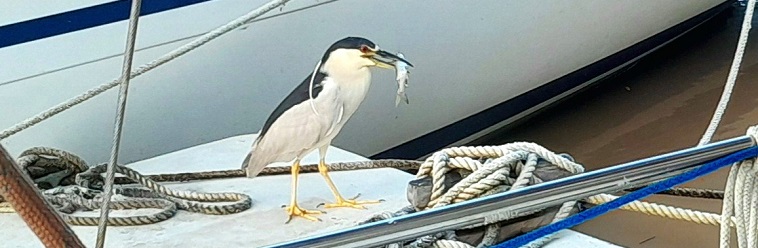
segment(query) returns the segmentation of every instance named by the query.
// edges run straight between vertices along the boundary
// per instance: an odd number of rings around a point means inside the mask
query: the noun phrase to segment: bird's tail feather
[[[262,160],[260,156],[254,156],[253,152],[250,152],[245,159],[244,163],[243,161],[242,169],[246,172],[246,176],[249,178],[253,178],[257,176],[266,166],[268,164],[267,159],[263,159]]]
[[[253,146],[251,150],[247,155],[244,160],[240,168],[245,171],[248,178],[253,178],[257,176],[268,164],[272,162],[272,159],[270,155],[267,156],[265,152],[263,153],[259,152],[256,148],[257,142]]]

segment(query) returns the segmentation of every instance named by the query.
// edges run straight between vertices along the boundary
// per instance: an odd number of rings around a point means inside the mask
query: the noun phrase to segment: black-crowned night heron
[[[359,201],[343,198],[330,178],[324,157],[332,141],[363,101],[371,84],[371,72],[369,68],[374,66],[394,70],[393,62],[399,60],[411,65],[405,60],[391,53],[382,50],[370,40],[357,37],[348,37],[334,43],[325,53],[313,72],[306,77],[279,105],[268,118],[252,146],[251,150],[242,166],[249,178],[255,177],[263,168],[272,163],[294,161],[291,169],[292,181],[291,202],[287,209],[289,222],[293,216],[299,216],[314,221],[318,219],[310,215],[324,212],[303,209],[298,206],[296,198],[300,161],[304,156],[317,149],[319,150],[319,170],[335,197],[335,203],[325,204],[325,208],[346,207],[365,209],[361,204],[377,203],[380,201]]]

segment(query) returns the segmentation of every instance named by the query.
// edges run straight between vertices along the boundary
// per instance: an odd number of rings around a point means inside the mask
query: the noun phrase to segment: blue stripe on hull
[[[371,156],[370,159],[416,159],[444,148],[448,145],[463,139],[527,110],[562,93],[570,90],[611,70],[659,46],[727,9],[735,1],[731,0],[723,3],[666,30],[599,61],[541,86],[535,89],[449,125],[392,148]]]
[[[11,24],[0,27],[0,48],[6,47],[77,31],[125,20],[129,18],[131,4],[131,0],[119,0],[116,1],[88,7]],[[141,8],[141,16],[144,16],[208,1],[211,0],[143,0]]]

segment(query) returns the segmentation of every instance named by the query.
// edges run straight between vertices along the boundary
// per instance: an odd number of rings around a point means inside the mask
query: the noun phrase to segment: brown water
[[[516,126],[475,142],[475,144],[499,144],[515,141],[529,141],[538,143],[554,151],[569,153],[589,170],[596,169],[697,145],[709,122],[724,87],[736,47],[745,8],[738,7],[721,18],[713,20],[649,56],[627,71],[607,80],[535,116]],[[604,215],[573,229],[626,247],[718,247],[718,227],[668,219],[620,210]],[[754,97],[758,89],[758,36],[753,28],[730,104],[713,140],[720,140],[744,134],[750,125],[758,125],[758,98]],[[720,213],[721,201],[655,195],[644,200],[686,208]],[[726,168],[685,185],[700,188],[723,189],[728,169]]]

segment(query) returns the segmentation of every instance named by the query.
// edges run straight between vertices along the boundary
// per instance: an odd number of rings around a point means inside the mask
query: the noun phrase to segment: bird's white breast
[[[340,93],[339,95],[345,106],[345,114],[349,116],[352,115],[363,101],[368,92],[371,81],[371,74],[367,67],[363,73],[357,73],[351,77],[347,78],[338,78],[334,79],[338,86]]]
[[[357,73],[349,76],[337,77],[327,77],[324,82],[324,91],[333,91],[326,94],[334,94],[334,102],[328,103],[334,107],[336,116],[334,116],[330,119],[333,121],[329,128],[325,134],[329,140],[336,136],[344,125],[357,110],[365,98],[371,83],[371,76],[370,72],[367,68],[365,72]]]

